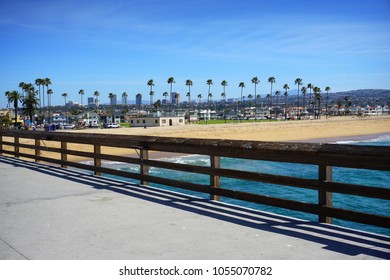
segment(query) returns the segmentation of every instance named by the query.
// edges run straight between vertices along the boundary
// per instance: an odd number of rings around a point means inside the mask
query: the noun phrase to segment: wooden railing
[[[358,196],[390,200],[390,189],[378,187],[351,184],[332,181],[332,170],[333,166],[386,171],[390,171],[390,147],[342,145],[331,144],[287,143],[248,141],[220,140],[116,135],[84,133],[59,132],[21,131],[0,130],[0,154],[9,155],[57,164],[63,167],[69,166],[93,171],[96,176],[105,173],[138,180],[143,186],[150,182],[210,194],[210,198],[218,200],[220,196],[251,202],[314,214],[318,216],[319,222],[331,223],[334,218],[383,227],[390,228],[390,217],[386,215],[381,215],[364,212],[332,207],[332,193],[339,193]],[[318,178],[312,179],[267,174],[258,172],[221,168],[221,157],[271,161],[318,165]],[[311,203],[223,188],[220,182],[220,177],[225,177],[273,184],[314,190],[318,191],[318,203]],[[210,166],[202,166],[183,164],[149,158],[149,151],[207,155],[210,159]],[[206,174],[210,179],[210,184],[199,184],[155,176],[149,174],[150,167],[201,174]],[[140,167],[140,173],[135,173],[109,168],[102,166],[102,160],[135,164]],[[135,149],[139,151],[137,157],[111,155],[103,152],[105,146],[126,149]],[[68,155],[93,159],[93,165],[68,160]],[[71,149],[69,143],[87,144],[91,147],[90,151]],[[57,154],[58,158],[42,154],[43,152]],[[57,147],[47,144],[58,142]]]

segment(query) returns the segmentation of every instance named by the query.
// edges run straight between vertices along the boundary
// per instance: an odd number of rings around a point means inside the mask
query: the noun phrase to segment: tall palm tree
[[[128,95],[126,92],[123,92],[122,95],[122,100],[124,100],[125,106],[126,107],[127,107],[127,103]]]
[[[273,77],[269,77],[268,80],[268,81],[271,85],[271,89],[269,99],[270,97],[270,103],[269,101],[270,107],[269,105],[270,122],[272,119],[271,113],[272,107],[271,109],[272,105],[272,89],[273,85],[276,81],[275,77],[271,76]]]
[[[315,118],[319,119],[320,118],[321,108],[320,102],[322,97],[320,93],[321,93],[321,89],[318,87],[314,87],[313,90],[315,97],[315,101],[314,101],[316,108],[317,106],[316,111],[317,111],[315,115],[318,116]]]
[[[278,100],[281,93],[278,89],[276,92],[275,90],[276,102],[276,106],[278,106]]]
[[[208,109],[206,114],[209,115],[207,116],[206,117],[206,123],[207,125],[208,118],[208,116],[212,116],[211,115],[211,105],[210,107],[211,100],[213,96],[211,92],[209,92],[208,95],[208,106],[207,104]]]
[[[38,87],[39,95],[39,100],[43,102],[40,102],[39,106],[40,108],[39,107],[40,111],[40,115],[42,112],[42,107],[44,106],[44,96],[42,100],[41,90],[41,86],[45,85],[44,84],[44,80],[40,78],[37,78],[35,81],[35,85],[39,86]]]
[[[51,104],[51,97],[53,93],[53,90],[52,89],[48,89],[47,91],[48,99],[48,120],[50,124],[51,122],[50,112]]]
[[[302,79],[300,78],[296,78],[295,83],[298,87],[297,98],[298,96],[298,118],[300,118],[300,108],[299,110],[300,104],[300,87],[302,84]]]
[[[307,87],[309,90],[309,108],[312,103],[311,102],[312,90],[314,87],[314,85],[310,83],[307,85]],[[311,109],[313,109],[312,107]]]
[[[64,93],[63,92],[62,97],[64,97],[65,112],[66,124],[68,123],[67,110],[67,100],[68,94],[66,93]]]
[[[153,94],[154,96],[153,86],[155,86],[154,81],[155,80],[151,79],[147,82],[147,86],[151,87],[150,88],[150,93],[149,91],[150,99],[150,104],[152,107],[153,103]]]
[[[251,80],[251,81],[254,85],[255,89],[254,93],[255,97],[255,120],[256,122],[257,114],[257,98],[256,100],[257,94],[257,84],[261,81],[257,78],[259,77],[253,77]]]
[[[191,86],[193,86],[193,84],[192,80],[188,79],[187,79],[185,83],[186,86],[188,86],[188,91],[187,95],[188,99],[188,106],[190,112],[191,105],[190,102],[191,104]]]
[[[96,109],[98,109],[99,103],[99,98],[100,94],[99,91],[96,91],[94,92],[95,100]]]
[[[172,87],[173,83],[175,83],[174,77],[169,77],[167,81],[168,84],[170,84],[170,94],[169,96],[171,100],[172,98]],[[170,111],[170,105],[169,107],[169,113]],[[171,103],[170,101],[169,104]]]
[[[286,89],[285,87],[284,97],[285,95],[285,120],[287,120],[287,110],[288,94],[288,88],[289,90],[288,85]],[[285,85],[287,85],[286,83]]]
[[[164,114],[166,115],[167,107],[167,100],[168,92],[164,92],[163,95],[165,99],[165,110]]]
[[[223,85],[223,91],[225,97],[226,95],[226,86],[228,86],[228,82],[225,80],[224,79],[221,83],[222,87]]]
[[[266,98],[268,102],[268,107],[270,110],[271,106],[271,98],[272,98],[271,94],[267,94],[266,97]],[[271,113],[269,116],[271,120]]]
[[[199,108],[200,107],[202,96],[203,95],[199,94],[197,96],[199,104]]]
[[[81,106],[83,106],[83,96],[85,93],[83,89],[81,89],[79,90],[79,94],[81,97]]]
[[[43,90],[42,95],[43,100],[42,100],[43,102],[42,107],[45,107],[45,98],[44,100],[45,92],[44,88],[46,85],[46,90],[50,89],[49,88],[49,84],[50,85],[52,84],[50,78],[43,78],[42,81]]]
[[[9,103],[13,103],[14,111],[14,117],[15,117],[14,121],[14,125],[16,128],[17,124],[18,106],[20,101],[22,101],[22,94],[15,90],[11,91],[6,92],[6,96],[8,100]]]
[[[37,93],[32,85],[31,86],[27,91],[26,89],[26,94],[22,101],[23,107],[23,114],[29,116],[30,122],[32,125],[33,121],[33,116],[36,110],[39,105],[39,100],[37,97]]]
[[[306,87],[302,87],[301,90],[303,98],[303,109],[306,114],[306,97],[307,89]]]
[[[221,96],[223,100],[223,118],[225,121],[226,124],[225,112],[226,104],[226,94],[227,93],[223,92],[222,91]]]
[[[114,110],[113,108],[114,104],[113,104],[114,102],[115,94],[111,93],[109,93],[108,98],[109,96],[111,109],[112,115],[112,123],[114,123]]]
[[[24,98],[25,94],[25,89],[26,83],[22,82],[19,83],[19,88],[21,88],[23,96]]]
[[[208,86],[208,94],[210,94],[210,89],[212,84],[213,86],[213,82],[212,79],[208,79],[206,82],[206,83]]]
[[[241,116],[243,111],[243,88],[245,87],[245,83],[244,82],[240,82],[239,85],[239,86],[241,89],[241,105],[240,118],[241,120]]]
[[[152,107],[153,103],[153,97],[155,93],[154,91],[150,91],[149,93],[150,99],[150,104]]]
[[[329,91],[332,89],[328,86],[326,86],[325,88],[326,94],[327,92],[326,97],[326,119],[328,116],[328,105],[329,95]]]
[[[284,91],[285,90],[284,94],[285,98],[285,102],[286,104],[287,97],[286,96],[288,96],[288,90],[290,89],[288,85],[289,84],[284,84],[283,87]],[[287,95],[286,94],[287,92]]]

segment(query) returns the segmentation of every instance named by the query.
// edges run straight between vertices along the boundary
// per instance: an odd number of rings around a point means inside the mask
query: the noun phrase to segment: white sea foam
[[[367,143],[380,143],[378,142],[390,143],[390,135],[382,135],[380,136],[375,138],[369,139],[348,140],[346,141],[338,141],[335,143],[340,144],[350,144]]]

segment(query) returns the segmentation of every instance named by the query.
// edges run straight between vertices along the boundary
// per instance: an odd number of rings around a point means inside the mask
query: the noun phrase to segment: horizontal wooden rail
[[[332,181],[332,167],[336,166],[340,167],[357,168],[385,171],[390,171],[390,147],[297,143],[286,143],[178,138],[114,135],[83,133],[41,132],[0,130],[0,154],[4,154],[57,164],[64,167],[73,167],[91,171],[95,174],[109,174],[137,180],[143,184],[154,183],[209,194],[212,199],[218,199],[224,197],[263,204],[318,215],[320,222],[326,222],[330,223],[332,218],[336,218],[383,227],[390,228],[390,217],[386,215],[373,214],[332,207],[332,194],[337,193],[388,200],[390,200],[390,189],[377,187],[337,182]],[[302,178],[223,168],[220,163],[220,157],[308,164],[318,166],[318,179]],[[221,177],[272,184],[313,190],[318,192],[318,203],[310,203],[229,189],[224,188],[220,181]],[[149,158],[152,151],[206,155],[210,157],[210,166],[202,166],[177,163]],[[198,184],[180,180],[180,176],[175,179],[163,178],[150,175],[151,167],[206,175],[211,178],[206,184]],[[102,160],[127,163],[139,166],[139,172],[129,172],[106,167],[102,167]],[[102,147],[113,147],[125,149],[136,149],[138,154],[132,157],[126,156],[111,155],[102,153]],[[81,157],[93,160],[94,164],[90,165],[68,160],[68,155]],[[90,145],[90,151],[80,151],[69,148],[72,143]],[[57,158],[48,155],[44,156],[44,153],[58,154]],[[48,143],[58,143],[55,147]]]

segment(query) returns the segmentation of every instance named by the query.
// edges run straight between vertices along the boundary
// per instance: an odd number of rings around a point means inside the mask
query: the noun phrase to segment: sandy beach
[[[326,119],[325,117],[319,120],[286,121],[270,122],[232,123],[228,124],[208,125],[201,125],[193,124],[182,126],[138,128],[96,129],[74,130],[60,130],[60,132],[95,133],[152,136],[215,139],[243,140],[262,141],[289,141],[300,142],[333,143],[340,139],[345,140],[353,138],[355,139],[375,135],[390,134],[390,115],[385,116],[376,116],[359,118],[357,117],[334,117]],[[102,152],[114,155],[129,155],[129,153],[137,153],[128,150],[124,151],[116,148],[104,147]],[[76,150],[92,151],[92,146],[88,145],[74,144],[69,144],[68,148]],[[84,158],[68,156],[68,160],[75,161],[86,160]],[[159,153],[155,153],[154,158],[158,157]],[[51,146],[56,144],[47,143]]]
[[[326,143],[328,138],[359,136],[390,133],[390,116],[367,117],[362,118],[354,117],[334,117],[326,119],[325,117],[319,120],[284,121],[272,122],[232,123],[228,124],[202,125],[193,124],[182,126],[160,127],[138,128],[100,129],[76,130],[71,132],[104,133],[130,135],[193,138],[242,140],[267,141],[307,141],[311,139],[322,139]]]

